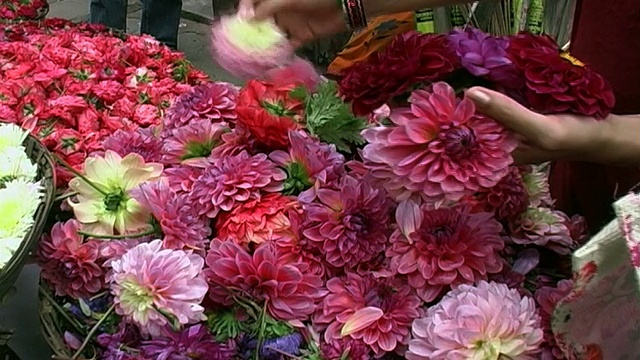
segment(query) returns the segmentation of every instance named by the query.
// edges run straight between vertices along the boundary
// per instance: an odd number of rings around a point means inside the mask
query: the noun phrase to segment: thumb
[[[548,120],[545,116],[532,111],[528,109],[509,97],[501,93],[480,87],[472,87],[465,92],[466,96],[474,102],[478,111],[497,121],[533,142],[547,135]]]

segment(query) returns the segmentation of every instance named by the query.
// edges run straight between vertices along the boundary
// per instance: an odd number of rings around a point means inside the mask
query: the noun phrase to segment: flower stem
[[[106,311],[102,317],[91,329],[81,345],[72,357],[71,360],[77,360],[98,330],[99,330],[100,326],[102,325],[115,309],[115,304],[112,304],[110,308]]]
[[[74,319],[69,316],[66,310],[59,305],[46,290],[41,287],[39,289],[40,294],[44,296],[52,307],[72,326],[80,333],[84,335],[85,331],[81,325]]]
[[[68,170],[73,174],[81,179],[101,194],[105,196],[109,194],[102,189],[101,189],[92,182],[82,174],[75,169],[69,164],[61,158],[55,154],[52,154],[52,157],[61,165]]]
[[[265,329],[266,331],[266,311],[268,300],[266,300],[263,307],[262,312],[260,319],[260,326],[258,335],[257,340],[255,355],[255,360],[259,360],[261,347],[263,343],[264,339],[263,340]]]
[[[153,229],[145,232],[134,234],[112,235],[106,235],[94,234],[82,231],[78,231],[78,234],[97,239],[111,239],[115,240],[120,239],[136,239],[155,234],[157,232]]]
[[[62,194],[60,195],[55,198],[54,201],[55,202],[61,201],[76,195],[79,193],[77,192],[68,192],[70,193]]]

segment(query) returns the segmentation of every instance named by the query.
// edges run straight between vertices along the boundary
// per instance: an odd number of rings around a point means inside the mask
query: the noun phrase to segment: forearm
[[[363,0],[363,4],[368,18],[372,18],[381,15],[398,13],[408,11],[420,10],[422,9],[453,5],[474,2],[469,0]]]
[[[640,115],[612,115],[604,121],[598,123],[593,135],[594,139],[592,143],[587,145],[587,155],[588,159],[594,162],[616,165],[629,165],[633,166],[640,165]]]

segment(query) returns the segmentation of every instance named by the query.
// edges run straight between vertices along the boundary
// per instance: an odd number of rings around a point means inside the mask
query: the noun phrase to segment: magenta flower
[[[495,121],[475,113],[475,108],[470,99],[457,100],[452,88],[447,83],[440,82],[433,85],[433,91],[418,90],[413,92],[410,99],[411,107],[394,110],[390,117],[393,125],[376,127],[364,130],[363,135],[369,144],[363,149],[362,155],[365,160],[374,164],[370,175],[375,177],[392,192],[399,193],[402,187],[404,193],[399,200],[409,198],[413,194],[421,194],[430,200],[435,201],[444,199],[456,201],[466,195],[470,195],[480,190],[493,187],[506,175],[512,162],[511,152],[515,149],[516,143],[511,134]]]
[[[198,255],[192,253],[179,250],[162,249],[162,241],[155,240],[150,243],[143,243],[130,250],[119,259],[111,263],[112,269],[109,280],[116,307],[116,312],[139,326],[141,330],[154,336],[160,336],[164,328],[168,323],[167,317],[174,318],[177,324],[190,324],[205,320],[204,308],[200,305],[209,288],[203,274],[204,259]]]
[[[288,152],[277,150],[268,155],[271,160],[286,171],[287,177],[283,185],[283,193],[289,195],[298,195],[301,201],[309,202],[313,200],[319,187],[337,180],[344,171],[344,157],[337,152],[335,146],[322,143],[316,139],[309,137],[304,131],[290,131],[289,138],[291,146]]]
[[[225,122],[213,123],[209,120],[196,120],[182,127],[172,130],[170,135],[163,140],[163,160],[165,164],[177,164],[194,159],[210,157],[213,149],[222,142],[221,136],[231,130]]]
[[[368,360],[372,359],[371,352],[371,348],[361,340],[356,340],[350,337],[344,337],[346,338],[332,339],[328,343],[324,342],[321,346],[322,359],[329,360],[343,360],[347,355],[346,359],[353,360]]]
[[[543,207],[531,208],[509,224],[510,232],[510,238],[514,243],[522,245],[535,245],[547,248],[559,254],[564,255],[570,254],[574,243],[569,225],[570,221],[566,215],[560,211],[550,209]]]
[[[544,342],[542,356],[543,359],[566,359],[561,349],[558,348],[551,326],[552,316],[558,303],[570,294],[574,287],[574,282],[570,280],[562,280],[557,283],[557,286],[542,286],[535,292],[534,297],[539,307],[539,311],[541,318],[541,325],[544,331]]]
[[[131,192],[131,196],[150,211],[154,220],[152,223],[158,227],[163,236],[163,247],[167,249],[184,250],[204,250],[206,244],[211,233],[211,229],[206,218],[196,213],[190,205],[187,194],[178,194],[171,190],[166,180],[152,183],[144,183]]]
[[[483,210],[489,212],[494,213],[498,220],[512,219],[523,213],[528,209],[530,202],[530,196],[518,167],[512,166],[506,176],[504,177],[493,187],[477,194],[476,199]]]
[[[436,305],[429,308],[426,317],[414,320],[412,328],[413,338],[409,343],[406,360],[448,360],[493,359],[505,358],[523,360],[539,360],[540,346],[543,339],[543,332],[540,326],[540,318],[537,314],[533,299],[521,296],[516,290],[509,289],[506,285],[492,282],[480,281],[477,286],[462,285],[451,291]]]
[[[457,29],[449,33],[448,38],[450,43],[460,60],[461,65],[474,76],[484,77],[491,81],[500,85],[512,88],[518,88],[524,85],[524,82],[516,67],[507,55],[508,39],[500,37],[493,36],[475,28],[467,27],[465,30]]]
[[[151,340],[143,341],[140,347],[146,357],[155,359],[172,360],[186,360],[190,359],[211,360],[231,360],[235,354],[235,351],[224,344],[216,342],[203,325],[199,324],[190,327],[180,332],[175,332],[169,328],[164,328],[164,333],[160,336]]]
[[[168,110],[163,122],[166,129],[170,130],[181,127],[190,123],[195,120],[208,120],[211,122],[216,122],[233,121],[237,116],[235,111],[238,91],[234,85],[221,82],[214,82],[200,85],[192,88],[191,91],[180,96]]]
[[[191,202],[199,207],[200,214],[213,218],[221,211],[230,211],[238,203],[257,198],[261,191],[268,192],[277,192],[282,190],[282,183],[286,176],[283,170],[279,169],[263,153],[252,156],[244,151],[235,156],[224,157],[213,160],[212,166],[208,167],[193,185],[193,189],[191,193]]]
[[[210,164],[207,160],[196,166],[196,164],[190,163],[187,165],[178,165],[164,170],[164,174],[166,177],[170,188],[177,193],[189,193],[192,191],[193,185],[199,177],[203,174],[205,170]]]
[[[111,150],[124,157],[131,153],[135,153],[143,157],[146,162],[159,162],[161,157],[162,143],[160,137],[155,135],[151,129],[139,129],[135,131],[128,131],[118,130],[110,136],[104,140],[103,145],[104,150]]]
[[[498,253],[505,246],[501,237],[502,225],[489,213],[470,213],[469,208],[462,206],[429,210],[425,205],[421,208],[411,201],[400,203],[396,213],[398,228],[390,238],[391,246],[387,251],[387,255],[391,260],[391,268],[398,273],[407,276],[409,285],[414,288],[422,299],[427,302],[435,300],[443,291],[461,284],[472,284],[480,280],[486,280],[488,274],[497,273],[502,270],[503,262]]]
[[[370,262],[385,251],[388,240],[391,209],[391,203],[383,189],[374,187],[365,181],[349,176],[345,176],[332,188],[322,188],[317,191],[317,202],[305,204],[303,208],[306,216],[303,234],[310,241],[309,245],[318,249],[328,264],[336,268],[355,269],[360,264]]]
[[[410,329],[412,321],[421,315],[419,308],[421,301],[409,287],[402,283],[393,283],[389,281],[382,281],[371,276],[362,277],[353,273],[347,273],[346,278],[332,278],[327,283],[328,293],[312,320],[316,327],[326,328],[324,336],[325,341],[329,343],[338,339],[348,337],[365,342],[377,356],[387,352],[391,352],[407,344],[410,336]]]

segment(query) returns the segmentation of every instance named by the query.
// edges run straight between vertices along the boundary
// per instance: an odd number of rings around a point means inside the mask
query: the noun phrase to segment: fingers
[[[532,111],[526,108],[514,100],[505,95],[485,88],[478,87],[474,87],[466,90],[466,96],[474,102],[478,111],[490,117],[503,124],[525,138],[533,144],[551,150],[556,144],[558,136],[558,127],[545,116]]]

